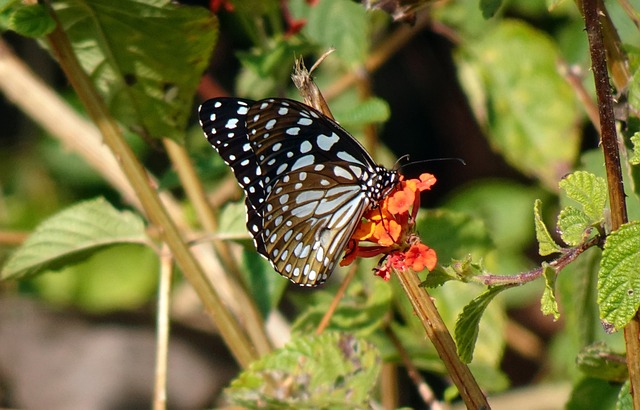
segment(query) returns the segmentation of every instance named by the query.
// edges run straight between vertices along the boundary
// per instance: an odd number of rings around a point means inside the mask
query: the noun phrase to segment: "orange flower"
[[[408,251],[405,252],[405,265],[409,267],[416,272],[421,271],[426,267],[428,270],[432,270],[435,266],[437,262],[437,257],[435,251],[422,243],[418,243],[411,246]]]
[[[402,191],[398,191],[391,195],[387,202],[389,212],[393,214],[401,214],[409,211],[414,203],[415,201],[416,193],[415,189],[411,189],[405,181],[406,186]]]
[[[394,190],[375,208],[366,213],[361,223],[353,235],[340,266],[350,265],[358,257],[371,257],[383,255],[382,259],[373,272],[387,281],[391,275],[391,270],[402,270],[411,269],[417,272],[426,268],[432,270],[437,262],[437,256],[434,250],[421,243],[415,232],[415,218],[420,205],[420,192],[430,189],[437,179],[432,175],[427,173],[420,175],[419,179],[410,179],[406,180],[401,176],[400,181]],[[365,241],[370,245],[360,245]]]

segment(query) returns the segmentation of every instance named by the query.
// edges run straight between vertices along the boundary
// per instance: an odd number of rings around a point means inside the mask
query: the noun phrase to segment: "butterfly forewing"
[[[261,168],[249,141],[248,132],[246,125],[247,114],[253,101],[233,98],[219,98],[207,101],[199,108],[200,123],[210,144],[217,150],[227,165],[231,167],[239,184],[244,190],[248,198],[247,207],[255,207],[264,202],[265,196],[264,190],[262,187]]]
[[[332,161],[339,161],[357,168],[365,168],[372,172],[375,165],[363,147],[343,129],[334,122],[315,110],[297,101],[282,99],[269,99],[253,105],[247,116],[247,128],[249,132],[249,139],[264,173],[264,180],[267,185],[286,173],[294,171],[304,166]],[[359,173],[359,169],[350,172]]]
[[[267,258],[278,272],[298,284],[313,286],[324,282],[331,273],[366,210],[375,206],[397,183],[397,173],[376,165],[362,146],[337,124],[317,111],[299,102],[283,99],[271,99],[254,102],[240,99],[221,98],[208,101],[200,107],[200,121],[208,140],[232,169],[239,183],[246,193],[247,225],[258,251]]]

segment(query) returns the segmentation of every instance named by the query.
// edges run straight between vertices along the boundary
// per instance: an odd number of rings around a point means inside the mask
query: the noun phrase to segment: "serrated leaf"
[[[631,157],[629,161],[632,165],[636,165],[640,164],[640,132],[635,132],[633,136],[632,135],[630,139],[633,145],[633,152]]]
[[[480,0],[480,8],[482,12],[483,17],[486,19],[493,17],[498,10],[502,4],[502,0]]]
[[[558,74],[557,65],[559,53],[555,44],[546,34],[522,22],[503,20],[488,28],[484,26],[484,33],[467,41],[456,56],[464,74],[460,79],[467,92],[472,94],[473,107],[477,118],[485,127],[491,143],[511,165],[526,174],[537,177],[550,189],[555,189],[557,182],[574,163],[580,148],[579,112],[577,107],[575,95],[564,79]]]
[[[193,97],[201,75],[207,65],[217,37],[217,19],[204,8],[172,4],[171,0],[114,0],[108,1],[60,0],[53,3],[58,18],[71,42],[79,61],[92,80],[114,116],[120,121],[138,133],[157,138],[166,137],[181,139],[192,111]]]
[[[352,409],[369,408],[368,401],[371,393],[375,386],[380,367],[379,353],[372,345],[351,335],[329,332],[318,336],[306,336],[293,339],[288,345],[256,361],[236,379],[225,392],[232,403],[254,409],[259,402],[266,408],[275,409],[348,408]]]
[[[44,6],[40,4],[26,4],[22,2],[13,2],[12,9],[9,14],[8,23],[8,29],[12,30],[19,34],[29,37],[41,37],[53,31],[56,25],[56,23],[49,14]]]
[[[585,347],[577,356],[576,363],[580,371],[587,376],[612,382],[622,382],[628,378],[628,372],[625,357],[616,353],[603,342],[598,342]]]
[[[577,171],[560,180],[559,187],[566,192],[567,196],[582,205],[584,212],[590,219],[592,224],[598,223],[603,220],[604,206],[605,208],[607,197],[607,186],[604,178],[598,177],[590,173],[583,171]]]
[[[586,232],[591,226],[591,219],[583,211],[571,206],[567,206],[561,210],[558,219],[558,228],[563,241],[569,245],[573,246],[577,246],[585,240],[587,232]]]
[[[146,243],[146,239],[143,221],[137,216],[129,212],[116,210],[104,198],[100,198],[83,202],[66,209],[54,215],[40,224],[29,238],[13,254],[2,269],[1,278],[6,279],[11,278],[15,279],[36,274],[44,270],[53,270],[61,268],[67,264],[81,261],[97,250],[111,245],[127,243]]]
[[[302,32],[313,41],[326,49],[332,47],[336,49],[335,54],[343,61],[352,66],[362,64],[367,56],[368,44],[368,20],[365,8],[356,3],[342,0],[323,0],[315,5]]]
[[[604,247],[597,284],[598,294],[597,300],[600,310],[600,318],[607,323],[613,325],[616,330],[622,329],[631,319],[635,314],[640,306],[640,277],[637,273],[640,265],[640,220],[623,225],[608,236]]]
[[[555,253],[561,252],[561,247],[554,241],[542,219],[540,210],[541,206],[541,201],[537,198],[534,204],[534,221],[537,241],[539,246],[539,254],[542,256],[546,256]]]
[[[553,315],[555,322],[559,319],[560,315],[555,295],[555,285],[557,273],[554,269],[547,264],[543,262],[543,274],[545,281],[545,287],[541,299],[541,310],[544,315]]]
[[[462,361],[469,364],[473,358],[473,352],[479,332],[479,324],[483,314],[488,305],[497,294],[512,286],[496,286],[489,289],[471,301],[463,310],[458,317],[455,328],[455,337],[458,353]]]

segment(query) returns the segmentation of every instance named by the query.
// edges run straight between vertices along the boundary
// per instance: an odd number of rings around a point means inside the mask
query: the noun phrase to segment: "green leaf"
[[[633,398],[631,394],[630,380],[626,380],[619,392],[618,399],[616,405],[616,410],[633,410],[634,406],[633,405]]]
[[[418,213],[417,226],[422,242],[435,249],[438,255],[438,260],[444,262],[453,259],[465,259],[470,253],[477,260],[482,258],[488,251],[493,249],[493,243],[482,220],[473,217],[464,213],[441,209]]]
[[[584,212],[590,219],[592,224],[600,223],[604,219],[603,215],[607,197],[607,186],[604,178],[598,177],[590,173],[583,171],[576,171],[560,181],[559,185],[561,189],[565,191],[568,197],[574,200],[583,206]]]
[[[156,138],[165,137],[181,139],[192,110],[193,97],[201,75],[207,66],[217,37],[217,19],[205,9],[174,4],[169,0],[115,0],[109,1],[61,0],[53,3],[58,17],[71,42],[79,61],[92,80],[114,116],[136,132]]]
[[[480,0],[480,8],[482,12],[484,18],[487,19],[493,17],[498,10],[502,4],[502,0]]]
[[[254,362],[232,382],[226,393],[231,402],[238,405],[254,409],[259,402],[264,408],[277,409],[345,408],[366,410],[371,393],[375,387],[380,367],[379,353],[372,345],[351,335],[330,332],[317,336],[306,336],[293,339],[288,345]]]
[[[479,323],[486,308],[496,295],[511,286],[497,286],[489,288],[483,293],[474,299],[466,306],[458,317],[455,328],[455,337],[458,353],[463,362],[468,363],[472,361],[474,348],[479,332]]]
[[[151,301],[157,288],[158,268],[159,263],[157,255],[151,248],[132,244],[110,246],[95,252],[91,256],[77,264],[67,266],[54,274],[41,274],[31,280],[27,286],[34,289],[41,298],[58,305],[73,306],[94,313],[102,313],[118,310],[139,308]]]
[[[365,8],[356,3],[342,0],[323,0],[315,5],[302,32],[314,42],[326,49],[332,47],[336,49],[335,53],[341,60],[350,65],[354,66],[362,64],[365,60],[369,46],[368,39],[368,20]]]
[[[44,270],[55,270],[71,263],[77,263],[99,249],[116,244],[129,243],[139,243],[143,244],[147,242],[143,221],[137,216],[127,211],[119,212],[102,198],[83,202],[66,209],[51,217],[40,224],[33,233],[16,251],[9,259],[3,268],[0,277],[4,279],[11,278],[15,279],[36,274]]]
[[[388,283],[373,277],[370,282],[354,281],[351,285],[332,316],[328,326],[329,330],[349,332],[364,337],[380,329],[386,319],[391,307],[391,298],[392,294]],[[296,320],[293,326],[293,331],[299,334],[309,334],[313,332],[322,319],[335,297],[331,292],[313,296],[313,303],[308,303],[308,307]]]
[[[640,306],[640,277],[637,273],[640,265],[640,221],[636,221],[622,225],[618,230],[611,233],[608,237],[605,244],[597,283],[598,295],[597,299],[600,310],[600,319],[614,326],[616,330],[622,329],[632,318]]]
[[[390,109],[386,101],[376,97],[373,97],[351,106],[352,108],[348,111],[342,111],[339,120],[342,125],[346,124],[353,125],[367,124],[384,122],[388,120],[390,115]]]
[[[543,263],[543,275],[545,279],[545,288],[541,300],[541,310],[544,315],[553,315],[555,322],[559,319],[560,315],[555,295],[555,285],[557,274],[555,270],[546,263]]]
[[[454,267],[437,265],[435,269],[427,273],[426,279],[419,285],[421,286],[431,288],[435,288],[441,286],[448,281],[453,280],[458,280],[459,278]],[[452,265],[456,265],[455,261]],[[459,264],[463,264],[461,262],[457,262]]]
[[[563,0],[545,0],[546,5],[549,12],[552,12],[565,1]]]
[[[2,9],[2,12],[8,14],[7,28],[21,35],[29,37],[41,37],[51,32],[55,29],[56,23],[42,4],[25,4],[22,2],[13,2],[6,5],[6,11]]]
[[[578,355],[576,359],[576,363],[580,371],[589,377],[600,379],[612,382],[622,382],[628,379],[628,372],[625,357],[612,351],[604,342],[598,342],[585,347]]]
[[[571,206],[567,206],[561,210],[558,219],[558,228],[563,241],[569,245],[576,246],[582,243],[586,238],[590,232],[591,228],[591,220],[583,211]]]
[[[545,34],[521,22],[505,20],[485,29],[485,33],[466,42],[457,55],[461,74],[460,79],[472,103],[477,118],[485,127],[491,143],[505,158],[510,164],[525,174],[538,178],[550,189],[555,189],[558,181],[574,163],[580,147],[579,111],[574,93],[557,69],[557,62],[560,56],[554,42]]]
[[[636,132],[632,135],[630,139],[633,145],[633,152],[632,156],[629,161],[632,165],[636,165],[640,164],[640,132]]]
[[[537,198],[549,196],[542,190],[511,181],[503,180],[479,180],[468,185],[456,192],[444,203],[443,207],[467,213],[484,221],[486,226],[490,227],[490,233],[497,248],[506,249],[511,252],[527,249],[530,245],[533,228],[528,220],[531,210],[531,203]]]
[[[584,378],[574,387],[569,400],[565,407],[566,410],[583,410],[587,409],[610,410],[614,410],[620,389],[619,385],[612,384],[602,380],[590,378]]]
[[[534,204],[534,219],[536,235],[536,239],[539,245],[539,253],[541,256],[545,256],[562,251],[561,247],[554,241],[542,219],[540,210],[541,206],[541,202],[538,198]]]
[[[243,275],[245,286],[247,287],[264,318],[267,318],[272,309],[277,307],[286,288],[290,282],[274,270],[270,263],[256,251],[252,244],[243,249],[242,256],[241,275]]]

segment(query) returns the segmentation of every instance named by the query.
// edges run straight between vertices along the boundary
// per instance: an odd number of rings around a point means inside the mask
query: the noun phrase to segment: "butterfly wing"
[[[363,147],[336,123],[315,110],[299,102],[283,99],[270,99],[254,102],[249,100],[222,98],[207,101],[200,109],[201,124],[209,141],[232,169],[239,183],[246,193],[247,225],[258,251],[267,258],[280,274],[301,285],[314,286],[325,281],[331,273],[366,210],[386,194],[398,182],[396,173],[377,166]]]

